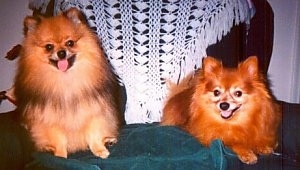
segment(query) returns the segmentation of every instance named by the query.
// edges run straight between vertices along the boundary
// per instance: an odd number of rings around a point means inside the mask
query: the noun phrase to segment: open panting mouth
[[[221,116],[223,119],[227,119],[231,118],[234,114],[234,112],[238,110],[240,107],[239,105],[238,107],[237,107],[234,109],[233,110],[221,111]]]
[[[60,60],[49,59],[50,63],[54,66],[61,71],[65,72],[66,71],[73,66],[73,65],[75,61],[76,56],[75,54],[70,57],[66,59],[58,59]]]

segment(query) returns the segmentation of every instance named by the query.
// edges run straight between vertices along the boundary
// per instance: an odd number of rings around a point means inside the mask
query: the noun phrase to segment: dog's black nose
[[[229,110],[230,104],[226,102],[222,102],[221,104],[220,102],[220,108],[224,111],[226,111],[228,108]]]
[[[61,50],[57,52],[57,55],[59,59],[65,59],[66,57],[66,51],[65,50]]]

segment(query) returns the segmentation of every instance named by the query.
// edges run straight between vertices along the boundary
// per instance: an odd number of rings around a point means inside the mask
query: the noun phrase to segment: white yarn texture
[[[201,66],[201,60],[206,54],[206,48],[210,45],[215,43],[228,33],[233,25],[243,22],[249,22],[252,14],[249,7],[249,0],[151,0],[144,1],[136,0],[128,1],[124,0],[55,0],[55,13],[63,11],[71,7],[76,7],[83,11],[87,17],[89,24],[97,33],[102,43],[102,46],[109,60],[126,88],[127,98],[125,116],[126,124],[159,122],[162,115],[162,111],[168,91],[166,81],[177,83],[188,74]],[[29,4],[34,8],[45,7],[49,0],[34,0]]]

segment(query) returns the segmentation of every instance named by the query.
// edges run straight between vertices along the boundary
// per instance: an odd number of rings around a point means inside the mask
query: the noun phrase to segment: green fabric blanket
[[[103,159],[93,156],[91,152],[82,152],[70,155],[68,159],[60,158],[47,153],[34,153],[34,161],[27,165],[27,169],[67,169],[88,170],[111,169],[121,169],[142,170],[159,169],[163,170],[172,169],[182,170],[193,169],[226,169],[227,163],[224,154],[234,155],[224,148],[221,142],[217,140],[213,142],[210,148],[203,147],[195,139],[179,129],[175,127],[161,127],[156,124],[139,124],[137,125],[128,125],[122,130],[119,138],[119,142],[110,148],[111,154],[108,159]]]
[[[269,156],[259,156],[258,162],[254,165],[249,165],[242,163],[229,149],[224,147],[221,141],[217,140],[212,143],[210,147],[204,147],[193,137],[176,127],[163,127],[156,124],[142,124],[126,125],[121,131],[118,143],[109,148],[111,154],[108,159],[103,159],[93,156],[90,151],[80,152],[70,155],[68,159],[60,158],[47,153],[33,152],[31,143],[26,132],[14,119],[14,111],[0,114],[0,170],[14,170],[29,169],[55,169],[80,170],[101,169],[109,170],[113,169],[132,170],[143,170],[152,169],[157,170],[161,169],[165,170],[172,169],[184,170],[197,169],[239,169],[248,170],[265,169],[280,170],[284,169],[293,170],[298,170],[300,167],[300,159],[299,155],[300,151],[300,123],[300,104],[291,104],[282,102],[283,112],[283,120],[280,128],[279,143],[276,153]]]

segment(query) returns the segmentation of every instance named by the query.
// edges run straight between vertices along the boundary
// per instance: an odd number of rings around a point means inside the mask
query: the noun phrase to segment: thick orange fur
[[[237,68],[226,68],[222,66],[222,63],[211,57],[208,57],[203,60],[203,65],[202,69],[198,70],[190,86],[183,88],[183,90],[169,98],[163,110],[162,125],[173,125],[178,126],[185,130],[197,138],[204,146],[209,146],[212,141],[216,139],[222,140],[225,146],[230,147],[238,156],[241,161],[248,164],[252,164],[257,162],[257,154],[265,155],[271,154],[277,145],[277,132],[281,117],[280,107],[275,101],[270,93],[263,75],[259,73],[257,58],[253,56],[239,64]]]
[[[108,143],[116,142],[121,120],[117,102],[114,94],[117,90],[117,80],[100,47],[97,37],[88,27],[82,14],[77,9],[73,8],[57,16],[48,18],[36,17],[27,17],[24,21],[24,31],[25,37],[15,80],[15,87],[14,91],[17,102],[17,109],[22,115],[22,122],[30,133],[37,150],[53,152],[55,156],[67,157],[68,153],[89,149],[97,156],[105,158],[110,154],[104,144]],[[63,71],[59,69],[58,62],[61,59],[57,56],[69,58],[73,57],[73,61],[68,61],[68,69]]]

